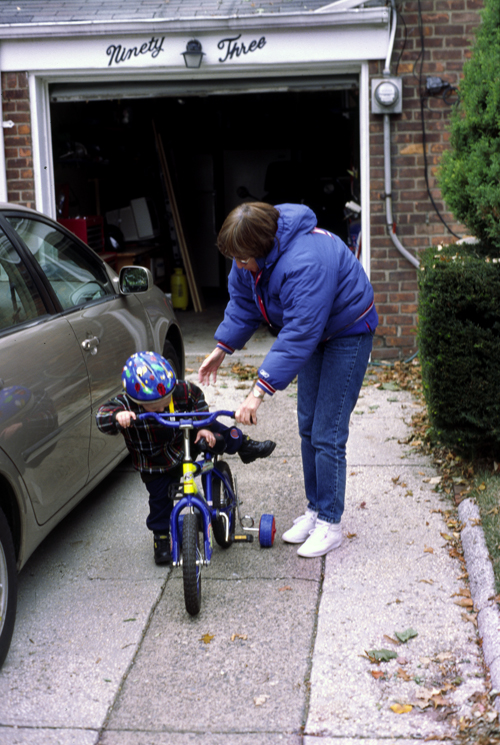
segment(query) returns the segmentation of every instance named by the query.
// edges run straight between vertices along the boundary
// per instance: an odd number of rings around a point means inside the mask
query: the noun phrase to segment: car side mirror
[[[121,294],[130,294],[147,292],[154,284],[153,278],[151,273],[147,268],[139,266],[125,266],[120,270],[119,277],[119,286]]]

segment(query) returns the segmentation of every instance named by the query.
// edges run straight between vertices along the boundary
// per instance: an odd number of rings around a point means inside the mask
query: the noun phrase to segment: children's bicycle
[[[170,532],[173,567],[182,566],[185,605],[188,613],[193,616],[199,613],[201,606],[201,567],[210,565],[213,551],[213,537],[221,548],[226,549],[236,542],[253,542],[254,534],[258,534],[260,546],[264,548],[272,547],[276,531],[274,515],[262,514],[258,529],[250,516],[241,516],[236,484],[228,464],[201,444],[202,456],[197,462],[192,462],[190,435],[191,430],[209,426],[220,416],[234,417],[234,412],[221,410],[212,412],[174,413],[157,413],[149,412],[139,415],[140,420],[152,416],[159,424],[183,431],[183,474],[179,482],[172,484],[171,494],[174,504],[170,519]],[[198,488],[195,478],[201,476],[203,491]],[[236,533],[236,515],[240,526],[243,533]]]

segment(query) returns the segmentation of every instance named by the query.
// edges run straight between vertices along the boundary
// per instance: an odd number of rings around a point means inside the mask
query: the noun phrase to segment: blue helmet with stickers
[[[176,378],[173,368],[162,356],[154,352],[138,352],[130,357],[125,364],[122,373],[122,382],[124,390],[130,399],[137,403],[141,404],[160,400],[170,395],[176,384]]]

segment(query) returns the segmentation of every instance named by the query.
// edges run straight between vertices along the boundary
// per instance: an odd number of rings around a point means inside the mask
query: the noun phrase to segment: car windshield
[[[110,281],[105,272],[98,264],[94,264],[65,233],[44,222],[27,217],[9,216],[7,218],[39,264],[57,296],[64,310],[83,303],[99,299],[113,293]]]

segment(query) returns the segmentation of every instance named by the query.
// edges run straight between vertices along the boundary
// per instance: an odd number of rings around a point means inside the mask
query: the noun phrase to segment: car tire
[[[14,628],[17,603],[17,571],[14,547],[10,528],[4,513],[0,509],[0,668],[1,668],[9,650]]]
[[[182,372],[182,370],[177,353],[172,343],[166,340],[164,344],[163,351],[163,356],[172,367],[175,373],[177,379],[180,379]]]

